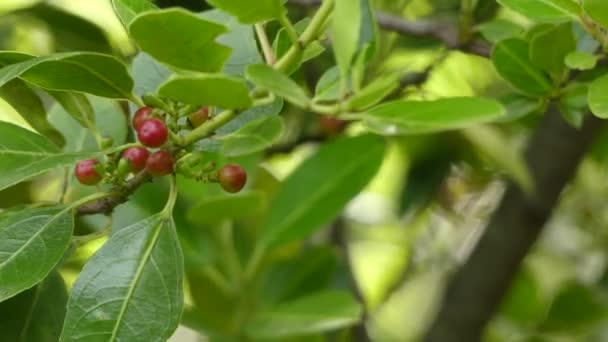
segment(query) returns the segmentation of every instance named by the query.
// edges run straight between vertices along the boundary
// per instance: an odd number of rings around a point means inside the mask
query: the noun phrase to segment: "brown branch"
[[[449,284],[437,315],[425,338],[429,342],[442,342],[481,341],[484,328],[496,311],[510,284],[517,272],[522,261],[538,237],[556,204],[563,189],[575,173],[582,158],[604,123],[589,114],[580,130],[574,129],[563,119],[555,106],[551,106],[533,135],[526,153],[526,159],[536,186],[536,193],[532,196],[526,196],[515,184],[510,184],[502,201],[489,223],[486,230],[468,260],[456,273]]]

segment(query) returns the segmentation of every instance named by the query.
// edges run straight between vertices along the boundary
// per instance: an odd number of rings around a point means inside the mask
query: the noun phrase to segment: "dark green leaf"
[[[0,214],[0,302],[34,286],[45,278],[62,258],[70,243],[74,222],[70,207],[60,205],[47,207],[34,207],[7,211]]]
[[[172,219],[161,213],[123,229],[112,235],[108,241],[87,263],[73,287],[67,306],[67,313],[60,341],[88,340],[93,341],[144,341],[167,340],[178,326],[183,304],[183,257]]]
[[[157,8],[152,1],[148,0],[112,0],[112,3],[114,10],[126,28],[137,15],[148,10],[153,10]]]
[[[43,135],[53,141],[56,145],[61,146],[65,143],[63,136],[49,124],[44,106],[38,95],[26,84],[21,80],[15,79],[0,87],[0,97],[12,106],[25,120],[30,126]]]
[[[231,49],[215,42],[216,37],[228,31],[226,27],[198,16],[182,9],[173,8],[164,10],[144,12],[135,18],[128,27],[132,37],[141,49],[159,61],[166,64],[182,69],[203,72],[216,72],[221,71],[224,64],[230,55]]]
[[[559,81],[565,69],[565,65],[564,61],[567,55],[576,49],[576,44],[572,30],[572,25],[569,23],[556,26],[551,29],[535,35],[530,44],[530,60],[538,67],[553,75],[555,79]]]
[[[3,142],[0,146],[0,184],[0,190],[16,184],[22,181],[41,174],[57,167],[71,165],[80,160],[90,158],[100,154],[99,152],[79,153],[64,153],[57,147],[43,137],[18,126],[4,122],[0,122],[0,134],[3,138]]]
[[[274,246],[294,240],[304,238],[335,218],[347,203],[362,190],[376,173],[384,155],[384,144],[381,138],[369,135],[339,139],[322,147],[316,154],[301,165],[286,180],[270,206],[270,211],[263,227],[261,238],[263,244],[267,246]]]
[[[57,272],[52,272],[46,279],[35,287],[20,294],[0,304],[0,329],[4,341],[21,341],[54,342],[58,341],[66,312],[65,307],[68,297],[66,287],[62,278]]]
[[[256,0],[255,5],[254,5],[248,0],[207,0],[213,6],[221,9],[235,16],[242,22],[251,24],[274,18],[279,18],[285,10],[283,6],[284,0]]]
[[[581,9],[579,5],[572,0],[498,0],[499,3],[507,7],[524,15],[533,20],[541,22],[561,22],[573,20],[578,20]]]
[[[200,74],[196,75],[173,76],[168,81],[161,85],[158,91],[159,95],[170,98],[177,101],[193,105],[217,106],[226,109],[242,109],[250,107],[252,103],[247,85],[244,80],[236,77],[217,74]]]
[[[501,41],[495,45],[492,55],[492,60],[496,69],[501,76],[517,89],[531,95],[538,96],[548,96],[553,90],[553,86],[550,79],[543,71],[536,67],[530,59],[529,45],[526,41],[516,38],[510,38]]]
[[[247,68],[246,73],[247,78],[255,84],[268,90],[278,96],[285,98],[285,100],[292,103],[297,106],[304,108],[308,106],[309,101],[308,97],[302,88],[293,80],[284,74],[265,64],[259,64],[255,65],[251,65]]]
[[[458,98],[445,98],[432,101],[415,101],[405,100],[385,103],[371,109],[363,115],[367,125],[375,131],[385,134],[414,134],[427,133],[465,128],[474,125],[491,122],[501,118],[505,113],[504,107],[496,101],[478,97],[460,97]]]
[[[589,328],[605,322],[608,317],[607,303],[596,290],[581,284],[573,283],[566,286],[559,292],[554,300],[543,324],[543,328],[552,331],[573,331],[584,328]]]
[[[543,316],[545,308],[542,301],[542,295],[540,287],[532,272],[528,269],[522,269],[513,282],[507,295],[502,304],[501,311],[505,316],[514,322],[524,325],[532,325],[538,322]]]
[[[278,339],[288,337],[329,331],[350,326],[357,323],[361,317],[362,309],[350,293],[341,291],[327,290],[279,305],[275,309],[257,314],[249,324],[246,329],[248,336],[261,340]]]
[[[497,120],[497,122],[510,122],[521,118],[541,110],[545,102],[543,99],[533,98],[518,94],[508,94],[498,99],[502,103],[506,110],[506,115],[503,117]]]
[[[278,116],[269,116],[254,120],[245,125],[238,130],[227,135],[217,137],[223,144],[221,149],[221,153],[226,156],[233,157],[254,153],[269,147],[280,137],[283,132],[284,126],[283,119]]]

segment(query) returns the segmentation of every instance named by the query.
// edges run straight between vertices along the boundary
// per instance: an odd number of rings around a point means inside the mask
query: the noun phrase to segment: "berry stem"
[[[186,146],[205,138],[211,136],[215,131],[217,129],[223,126],[230,121],[236,117],[240,112],[233,110],[225,110],[217,115],[213,116],[206,122],[200,126],[193,130],[183,137],[182,146]]]
[[[171,217],[177,198],[178,192],[176,180],[176,179],[175,175],[171,176],[170,189],[169,196],[166,204],[162,212],[166,217]]]

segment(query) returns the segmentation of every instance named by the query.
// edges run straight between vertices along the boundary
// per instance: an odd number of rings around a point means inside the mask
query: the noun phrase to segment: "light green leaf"
[[[316,102],[321,101],[334,101],[340,99],[340,72],[337,66],[335,66],[330,68],[322,74],[320,78],[315,87],[315,96],[313,100]],[[352,90],[351,82],[347,82],[346,92],[350,93]]]
[[[482,34],[485,39],[492,43],[496,43],[503,39],[514,37],[519,35],[524,32],[524,28],[517,24],[513,22],[503,19],[494,19],[477,26],[477,30]]]
[[[3,142],[0,146],[0,185],[0,190],[16,184],[22,181],[41,174],[57,167],[75,164],[77,161],[90,158],[100,154],[100,152],[63,153],[60,149],[43,137],[30,131],[10,123],[0,122],[0,134],[3,138]]]
[[[15,79],[0,87],[0,98],[4,99],[9,104],[22,116],[29,125],[41,134],[50,139],[54,143],[59,146],[63,145],[65,141],[62,135],[49,124],[44,106],[38,94],[20,79]]]
[[[284,0],[256,0],[255,5],[254,5],[248,0],[207,0],[211,5],[215,7],[223,10],[235,16],[243,23],[252,24],[270,19],[279,18],[285,10],[283,6]]]
[[[133,83],[125,65],[113,56],[94,53],[58,53],[46,56],[37,57],[21,54],[17,57],[15,53],[9,52],[0,52],[0,64],[7,65],[0,70],[0,86],[16,78],[20,78],[39,87],[51,90],[83,92],[103,97],[122,99],[133,99],[132,91]],[[13,64],[16,58],[22,61]]]
[[[74,224],[71,208],[63,205],[45,207],[29,207],[10,210],[0,214],[0,302],[9,298],[35,285],[44,279],[61,259],[69,246]]]
[[[260,191],[249,191],[236,194],[224,194],[210,197],[206,197],[201,201],[193,206],[188,213],[188,219],[197,224],[210,223],[220,223],[225,220],[238,219],[254,215],[262,210],[266,207],[266,197],[264,193]]]
[[[500,41],[495,47],[492,52],[492,60],[498,73],[514,87],[519,90],[525,93],[536,96],[547,96],[551,94],[553,87],[550,79],[543,71],[536,67],[530,59],[529,54],[530,47],[526,41],[516,38],[511,38]]]
[[[588,103],[592,113],[600,118],[608,118],[608,74],[598,78],[591,83],[589,87],[588,98]]]
[[[387,96],[397,89],[400,85],[399,80],[399,76],[390,76],[381,76],[366,86],[360,91],[355,93],[352,97],[347,100],[345,106],[350,110],[363,110],[375,105],[382,101]]]
[[[566,23],[554,27],[549,30],[544,31],[537,34],[532,38],[530,45],[530,59],[537,67],[553,75],[556,80],[560,81],[565,68],[564,60],[568,54],[576,49],[576,44],[573,33],[571,23]]]
[[[335,330],[356,324],[361,319],[362,311],[361,306],[349,292],[332,290],[321,292],[284,303],[271,310],[257,314],[246,327],[247,335],[255,339],[268,340]]]
[[[335,0],[335,7],[332,19],[333,50],[340,72],[341,77],[345,78],[349,70],[355,54],[358,48],[361,28],[361,10],[360,1],[346,0]]]
[[[596,67],[598,57],[594,55],[586,52],[575,51],[568,54],[565,59],[565,63],[570,69],[581,70],[590,70]]]
[[[250,122],[234,132],[227,135],[217,137],[223,144],[221,150],[221,154],[229,157],[233,157],[245,155],[261,151],[270,146],[279,138],[283,132],[284,126],[283,119],[278,116],[269,116],[260,118]]]
[[[293,80],[284,74],[265,64],[258,64],[256,65],[250,65],[246,71],[246,77],[251,81],[257,85],[264,88],[278,96],[283,98],[287,101],[299,107],[304,108],[308,106],[309,101],[308,97],[302,88]]]
[[[152,1],[148,0],[112,0],[112,3],[114,10],[126,28],[128,27],[132,20],[139,14],[148,10],[153,10],[157,8]]]
[[[455,98],[445,98],[432,101],[415,101],[405,100],[385,103],[371,109],[362,116],[369,128],[384,134],[413,134],[428,133],[465,128],[474,125],[491,122],[501,118],[505,113],[504,107],[496,101],[478,97],[459,97]]]
[[[93,109],[88,99],[84,94],[69,92],[53,91],[49,91],[49,94],[54,97],[65,110],[68,113],[84,128],[88,128],[90,123],[95,121],[95,117]]]
[[[244,80],[236,77],[219,74],[199,74],[197,75],[180,75],[171,77],[168,81],[161,85],[158,91],[159,95],[170,98],[177,101],[193,105],[217,106],[226,109],[242,109],[250,107],[252,103],[247,85]]]
[[[492,163],[505,171],[524,191],[529,193],[533,190],[534,186],[532,178],[522,154],[518,151],[512,148],[512,145],[502,133],[496,129],[486,126],[475,126],[477,127],[461,130],[464,137],[485,157]]]
[[[106,244],[88,261],[73,287],[67,306],[67,313],[60,341],[88,340],[93,341],[165,341],[170,337],[178,326],[183,304],[183,256],[172,219],[161,213],[122,229],[112,235]]]
[[[133,39],[141,49],[159,61],[166,64],[182,69],[203,72],[216,72],[221,71],[224,64],[230,55],[231,49],[215,42],[216,37],[227,32],[227,27],[202,18],[183,9],[173,8],[171,9],[145,12],[136,17],[129,26],[129,31]]]
[[[581,11],[580,6],[572,0],[496,0],[502,5],[522,14],[535,21],[553,23],[575,20],[579,20],[579,15]]]
[[[0,330],[5,341],[21,341],[54,342],[58,341],[66,312],[65,307],[68,297],[66,286],[60,275],[56,272],[52,272],[46,279],[35,287],[5,301],[0,304]]]
[[[304,162],[286,179],[271,205],[269,213],[262,230],[261,243],[267,246],[274,246],[294,240],[304,238],[334,219],[348,202],[362,190],[376,173],[381,163],[384,153],[385,146],[382,139],[376,136],[365,135],[356,137],[342,138],[325,145],[312,157]]]
[[[608,28],[608,3],[603,0],[582,0],[583,9],[585,10],[585,14],[592,18],[595,21],[601,25],[605,28]]]

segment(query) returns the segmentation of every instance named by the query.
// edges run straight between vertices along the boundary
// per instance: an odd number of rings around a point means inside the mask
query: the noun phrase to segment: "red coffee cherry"
[[[188,120],[191,126],[194,128],[198,127],[204,123],[209,119],[209,108],[207,107],[201,107],[198,111],[188,116]]]
[[[146,168],[149,173],[154,176],[161,176],[169,174],[173,172],[174,159],[170,152],[164,150],[160,150],[150,155],[146,163]]]
[[[138,138],[141,143],[145,146],[155,148],[164,145],[167,140],[168,136],[168,131],[167,127],[164,122],[159,119],[154,118],[145,120],[137,130]]]
[[[346,125],[345,121],[338,119],[334,117],[324,115],[319,118],[319,124],[322,132],[325,134],[330,136],[338,134],[343,131]]]
[[[142,107],[137,110],[134,115],[132,121],[132,126],[137,130],[145,120],[149,119],[154,109],[151,107],[145,106],[147,107]]]
[[[123,158],[129,161],[130,167],[132,172],[138,172],[144,169],[146,165],[147,160],[149,156],[148,150],[142,147],[132,147],[125,150],[122,155]]]
[[[87,159],[89,160],[84,160],[77,163],[75,167],[75,175],[78,180],[81,184],[88,185],[96,185],[101,181],[103,177],[99,174],[95,168],[99,161],[95,159]]]
[[[224,190],[231,193],[235,193],[240,191],[245,185],[247,180],[247,176],[246,172],[243,167],[237,164],[227,164],[220,169],[217,173],[217,178],[220,184]]]

